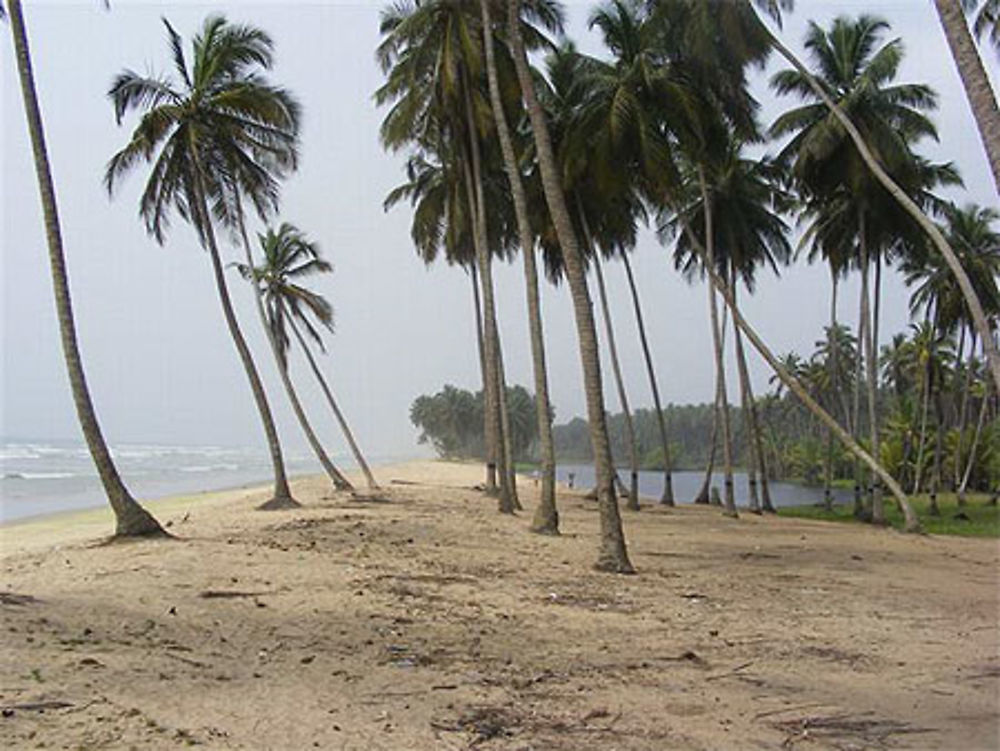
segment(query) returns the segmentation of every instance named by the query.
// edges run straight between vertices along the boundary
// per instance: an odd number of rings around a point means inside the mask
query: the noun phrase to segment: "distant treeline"
[[[432,445],[440,457],[451,459],[484,459],[484,399],[482,391],[473,392],[447,384],[435,395],[421,395],[411,404],[410,421],[420,430],[419,443]],[[506,396],[510,425],[512,450],[515,462],[533,460],[538,434],[535,397],[521,386],[507,387]]]

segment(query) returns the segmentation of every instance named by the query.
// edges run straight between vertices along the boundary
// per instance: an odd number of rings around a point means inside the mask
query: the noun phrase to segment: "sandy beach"
[[[1000,746],[1000,548],[995,540],[904,536],[893,531],[768,517],[727,520],[715,510],[686,506],[669,511],[650,505],[624,517],[636,577],[593,572],[598,521],[594,503],[564,490],[559,497],[564,535],[551,539],[527,533],[535,489],[529,480],[521,484],[526,511],[514,518],[497,515],[493,501],[472,488],[482,479],[479,466],[415,461],[378,470],[385,488],[378,503],[331,492],[324,478],[301,478],[294,487],[304,509],[284,512],[255,512],[266,490],[237,490],[151,502],[150,507],[178,539],[101,545],[112,524],[105,510],[64,515],[1,527],[0,745],[5,748],[76,748],[465,749],[994,749]]]

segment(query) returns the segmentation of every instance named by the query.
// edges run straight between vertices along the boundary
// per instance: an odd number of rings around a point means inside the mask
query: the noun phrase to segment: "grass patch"
[[[948,493],[938,495],[939,517],[929,514],[929,498],[925,495],[911,496],[910,501],[926,532],[934,534],[974,537],[1000,538],[1000,507],[988,506],[989,495],[970,494],[962,511],[969,520],[955,518],[960,511],[955,494]],[[788,517],[852,523],[862,523],[853,517],[853,504],[835,505],[832,512],[828,512],[821,506],[814,505],[779,508],[779,515]],[[887,495],[885,503],[887,519],[894,528],[902,529],[903,517],[891,496]]]

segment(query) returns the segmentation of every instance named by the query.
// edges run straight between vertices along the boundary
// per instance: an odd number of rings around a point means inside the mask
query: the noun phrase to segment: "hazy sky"
[[[111,202],[100,184],[107,159],[128,140],[129,130],[116,127],[105,93],[113,76],[126,66],[141,72],[166,72],[169,58],[161,16],[167,16],[187,41],[212,9],[265,28],[275,39],[277,64],[270,78],[294,91],[304,107],[301,169],[284,186],[281,218],[297,225],[319,242],[336,271],[318,287],[335,305],[338,327],[323,363],[364,448],[376,455],[415,453],[417,436],[407,417],[412,399],[448,384],[479,388],[470,285],[463,272],[443,266],[425,268],[411,248],[408,206],[384,214],[381,200],[403,179],[402,158],[384,154],[377,139],[381,113],[371,99],[382,78],[374,60],[381,2],[166,4],[117,0],[108,13],[97,0],[71,2],[27,2],[26,14],[62,218],[73,300],[91,390],[108,439],[114,442],[256,445],[263,441],[260,423],[219,308],[208,258],[184,223],[176,219],[164,248],[147,237],[137,217],[138,195],[148,171],[143,166]],[[77,438],[78,432],[60,352],[38,198],[7,26],[2,27],[0,69],[2,92],[0,327],[0,435],[22,438]],[[875,12],[889,19],[909,51],[899,80],[930,83],[942,96],[936,118],[943,142],[922,149],[932,159],[956,161],[969,189],[949,194],[957,200],[996,205],[996,197],[973,122],[930,0],[870,0],[866,2],[800,1],[782,36],[799,51],[807,18],[824,23],[839,13]],[[640,244],[635,263],[664,400],[672,402],[707,402],[714,394],[705,287],[688,287],[668,263],[668,252],[647,232]],[[763,276],[756,296],[745,303],[746,314],[776,351],[810,352],[829,316],[829,283],[824,269],[799,265],[785,271],[779,283]],[[543,304],[553,397],[558,421],[585,412],[571,307],[566,289],[544,288]],[[497,269],[498,302],[509,381],[532,384],[521,263]],[[242,323],[271,392],[285,443],[297,451],[304,445],[282,393],[245,284],[233,272],[229,279]],[[637,407],[651,404],[621,267],[606,269],[631,400]],[[886,275],[882,341],[908,324],[906,294],[894,273]],[[339,454],[344,446],[304,368],[294,370],[320,431]],[[570,33],[586,52],[600,53],[598,40],[587,36],[586,18],[592,3],[569,2]],[[765,75],[755,78],[765,123],[793,102],[776,100],[767,91]],[[856,317],[856,285],[845,284],[840,313],[850,322]],[[753,370],[757,389],[766,388],[768,372],[754,357]],[[609,409],[618,410],[610,378],[605,378]],[[999,76],[996,55],[984,55],[995,82]]]

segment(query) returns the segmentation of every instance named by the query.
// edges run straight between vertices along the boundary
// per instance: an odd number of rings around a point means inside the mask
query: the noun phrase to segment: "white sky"
[[[189,228],[177,219],[163,249],[146,236],[137,215],[138,195],[147,173],[141,167],[112,203],[100,184],[107,159],[128,139],[128,128],[117,128],[104,92],[121,68],[166,72],[169,59],[161,16],[167,16],[187,41],[211,9],[265,28],[276,41],[277,65],[270,78],[294,91],[305,108],[301,169],[285,185],[281,218],[297,225],[319,242],[336,273],[318,286],[336,307],[337,330],[324,365],[362,444],[373,456],[416,453],[416,434],[407,417],[412,399],[449,383],[475,389],[479,384],[469,281],[460,271],[443,266],[424,268],[409,242],[409,207],[382,213],[383,196],[403,180],[402,159],[384,154],[377,139],[381,117],[371,98],[382,79],[372,55],[378,42],[378,2],[164,4],[117,1],[108,13],[97,0],[27,3],[27,21],[56,182],[79,335],[92,393],[110,442],[257,445],[264,439],[242,370],[224,325],[206,257]],[[59,347],[39,205],[7,26],[0,45],[2,164],[0,296],[0,434],[8,438],[75,438],[78,434]],[[875,12],[889,19],[909,51],[899,80],[930,83],[942,96],[936,118],[943,142],[923,149],[931,158],[958,163],[969,190],[950,194],[959,201],[997,204],[984,154],[930,0],[873,0],[866,2],[800,0],[782,36],[798,50],[808,17],[824,23],[839,13]],[[678,403],[709,401],[714,393],[705,289],[684,284],[651,234],[642,238],[635,263],[664,400]],[[775,351],[809,352],[829,317],[829,284],[825,270],[796,265],[778,283],[762,276],[757,295],[744,308]],[[543,302],[552,388],[558,421],[585,413],[571,307],[566,289],[545,288]],[[528,386],[532,380],[520,259],[510,268],[498,268],[497,283],[508,379]],[[282,395],[247,289],[234,273],[229,278],[240,318],[268,385],[284,441],[294,451],[305,445]],[[606,269],[632,405],[649,406],[650,398],[621,267]],[[906,294],[894,273],[886,278],[882,341],[908,325]],[[304,368],[294,370],[317,426],[338,455],[344,446]],[[570,32],[585,52],[600,53],[598,40],[585,37],[589,3],[569,3]],[[754,84],[767,123],[792,101],[775,102],[762,75]],[[856,317],[856,285],[844,286],[840,313],[850,322]],[[755,387],[764,388],[769,377],[764,365],[754,360]],[[608,408],[618,411],[608,368],[604,369]],[[990,51],[984,57],[995,81],[998,76],[997,57]]]

